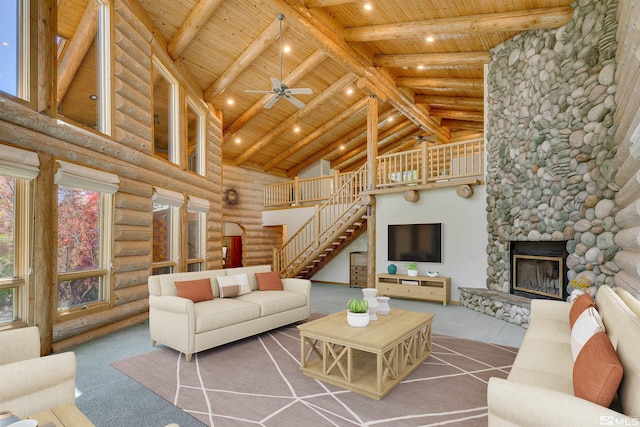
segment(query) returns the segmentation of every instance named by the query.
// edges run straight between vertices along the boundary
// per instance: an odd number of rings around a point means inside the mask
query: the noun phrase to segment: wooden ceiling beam
[[[278,39],[279,35],[279,29],[280,21],[275,20],[250,44],[218,78],[205,92],[204,96],[206,102],[211,102],[225,91],[231,83],[265,51],[271,43]],[[283,28],[286,26],[283,22]]]
[[[354,115],[367,106],[368,98],[364,98],[357,102],[350,107],[346,109],[333,118],[314,130],[313,132],[289,147],[277,156],[265,164],[263,168],[263,172],[268,172],[277,166],[289,157],[305,147],[324,134],[337,126]]]
[[[249,108],[224,130],[224,142],[230,141],[237,132],[249,122],[255,118],[264,108],[273,95],[267,94]],[[328,56],[325,51],[318,49],[294,70],[283,79],[283,83],[289,87],[293,87],[297,81],[301,79],[305,75],[319,66]]]
[[[494,32],[521,32],[526,30],[558,28],[568,22],[573,17],[573,8],[567,6],[563,7],[556,7],[524,10],[438,19],[347,28],[344,32],[344,39],[348,42],[364,42],[410,38],[414,38],[429,34],[435,36],[457,34],[474,34]]]
[[[210,17],[214,14],[218,7],[222,4],[224,0],[200,0],[183,23],[174,36],[169,42],[167,48],[167,52],[174,61],[180,56]]]
[[[304,3],[306,7],[310,8],[314,8],[327,7],[345,4],[355,3],[361,0],[305,0]]]
[[[286,171],[287,176],[291,177],[296,175],[301,171],[327,156],[332,152],[337,150],[344,145],[358,144],[366,142],[366,125],[355,129],[326,146],[322,149],[290,169]],[[381,129],[386,121],[393,117],[396,120],[403,116],[394,109],[390,109],[380,116],[379,119],[378,128]]]
[[[403,77],[395,79],[398,87],[401,87],[417,89],[436,89],[459,90],[483,90],[484,84],[483,79],[457,78],[428,78]]]
[[[451,108],[465,110],[484,111],[484,99],[479,97],[459,97],[439,96],[415,95],[415,101],[416,103],[429,105],[432,108]]]
[[[484,122],[484,113],[477,111],[469,111],[446,109],[431,109],[430,112],[431,116],[451,119],[460,120],[480,122]]]
[[[332,85],[326,90],[314,98],[303,108],[298,110],[286,120],[283,122],[240,155],[234,161],[234,165],[238,166],[245,162],[263,147],[292,126],[298,121],[315,110],[319,105],[329,100],[355,81],[357,77],[352,73],[349,72],[339,80]]]
[[[484,131],[484,123],[477,121],[469,121],[453,119],[444,118],[441,122],[443,127],[447,127],[453,129],[459,129],[479,131]]]
[[[97,33],[99,9],[99,4],[94,1],[90,1],[84,11],[79,23],[67,48],[58,68],[56,97],[59,102],[63,100],[72,83],[74,78],[92,45]]]
[[[483,51],[477,51],[473,52],[459,52],[443,53],[421,54],[382,54],[373,56],[373,65],[377,67],[416,67],[420,66],[426,68],[431,67],[454,66],[476,65],[489,63],[491,59],[491,53]]]
[[[412,94],[407,93],[397,87],[391,76],[372,66],[372,62],[359,53],[344,40],[344,28],[340,26],[327,13],[321,16],[313,12],[323,9],[310,10],[297,0],[268,0],[274,9],[281,11],[292,19],[291,25],[297,27],[327,49],[331,56],[359,77],[367,77],[375,87],[382,98],[388,99],[388,103],[423,129],[435,135],[439,141],[446,142],[450,141],[450,135],[448,130],[441,127],[438,121],[430,117],[428,113],[414,103]]]

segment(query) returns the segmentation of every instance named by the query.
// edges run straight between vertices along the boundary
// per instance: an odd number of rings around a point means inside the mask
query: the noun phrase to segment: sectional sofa
[[[277,272],[272,272],[269,264],[246,267],[159,275],[149,277],[149,321],[152,344],[160,343],[185,354],[186,360],[190,361],[193,354],[205,350],[289,324],[307,319],[309,315],[311,281],[303,279],[280,278]]]
[[[488,387],[489,426],[563,426],[640,425],[640,318],[640,302],[623,289],[601,285],[595,296],[595,308],[590,296],[586,294],[573,303],[536,299],[532,300],[530,324],[507,379],[491,378]]]

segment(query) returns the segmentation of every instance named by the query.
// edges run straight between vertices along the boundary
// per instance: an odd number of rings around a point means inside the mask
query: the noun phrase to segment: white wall
[[[312,280],[333,283],[340,283],[349,284],[350,280],[350,252],[367,251],[367,233],[366,231],[351,243],[348,247],[344,249],[330,261],[312,277]]]
[[[315,205],[310,207],[298,207],[275,210],[263,211],[262,216],[262,226],[279,226],[284,225],[283,238],[285,241],[304,225],[304,224],[316,211]]]

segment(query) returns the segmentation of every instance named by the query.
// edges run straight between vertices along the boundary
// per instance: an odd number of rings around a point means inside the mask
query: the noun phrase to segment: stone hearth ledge
[[[492,290],[479,288],[458,288],[460,299],[460,305],[510,323],[518,325],[526,329],[528,327],[530,319],[530,299],[525,297],[514,295]]]

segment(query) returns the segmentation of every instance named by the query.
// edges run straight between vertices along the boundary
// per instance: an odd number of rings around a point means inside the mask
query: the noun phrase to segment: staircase
[[[319,206],[314,214],[280,249],[274,250],[273,269],[279,271],[283,277],[309,278],[323,266],[339,253],[366,230],[368,206],[371,202],[371,197],[359,194],[363,190],[366,174],[366,166],[363,166],[358,172],[352,175],[326,202]]]

